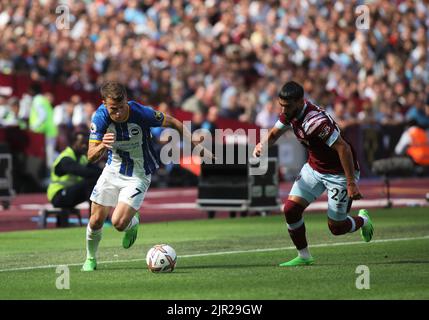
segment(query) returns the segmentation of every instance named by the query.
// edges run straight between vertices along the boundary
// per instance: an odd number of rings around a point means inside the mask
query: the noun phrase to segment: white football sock
[[[123,230],[126,231],[127,231],[139,223],[139,221],[136,216],[133,216],[133,217],[130,222],[128,226]]]
[[[350,233],[352,233],[356,231],[356,225],[355,221],[352,217],[348,216],[347,217],[351,222],[352,226],[349,232]]]
[[[93,230],[91,229],[89,223],[87,226],[86,236],[87,248],[87,258],[96,258],[96,254],[98,249],[99,242],[101,241],[102,235],[102,228],[98,230]]]
[[[312,256],[311,255],[309,251],[308,247],[305,248],[300,250],[298,250],[298,253],[299,257],[303,258],[304,259],[308,259]]]
[[[368,220],[369,219],[365,216],[358,214],[358,216],[362,218],[364,221],[363,226],[365,226],[367,224]]]

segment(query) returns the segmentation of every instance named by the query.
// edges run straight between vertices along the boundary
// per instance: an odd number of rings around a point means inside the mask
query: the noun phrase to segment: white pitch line
[[[197,257],[212,256],[234,254],[246,253],[261,252],[267,252],[285,250],[291,250],[296,248],[293,245],[288,247],[268,248],[231,251],[215,252],[186,255],[177,256],[180,258],[188,258]],[[79,266],[83,263],[74,263],[72,264],[48,265],[41,266],[25,267],[5,269],[0,269],[0,272],[18,271],[29,270],[55,268],[59,266]],[[420,240],[429,239],[429,235],[419,237],[397,238],[373,240],[369,244],[376,243],[394,242],[401,241]],[[313,248],[343,246],[352,245],[367,244],[367,243],[360,241],[356,241],[354,242],[349,242],[327,243],[317,244],[309,246]],[[144,258],[140,258],[138,259],[119,260],[101,261],[97,263],[99,264],[124,263],[130,262],[143,261],[146,259]]]
[[[146,210],[160,210],[164,209],[187,210],[191,209],[200,211],[201,213],[205,211],[199,209],[195,201],[178,203],[152,203],[149,201],[145,201],[142,206],[142,213]],[[368,199],[370,200],[363,199],[354,201],[352,205],[352,209],[361,208],[377,208],[386,206],[387,203],[385,198],[380,198],[376,199]],[[393,206],[411,206],[424,207],[428,205],[428,201],[423,198],[395,198],[391,199]],[[46,209],[54,209],[51,204],[46,203],[44,204],[24,204],[18,205],[21,210],[34,210],[36,211]],[[320,200],[312,203],[308,206],[307,211],[325,211],[328,207],[328,202],[325,200]],[[78,205],[77,208],[83,210],[88,209],[88,203],[85,202]],[[194,214],[191,211],[190,214]],[[157,196],[152,198],[159,197]]]

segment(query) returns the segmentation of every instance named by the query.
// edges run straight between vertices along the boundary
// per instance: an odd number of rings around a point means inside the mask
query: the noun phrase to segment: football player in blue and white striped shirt
[[[88,154],[88,161],[94,162],[100,159],[107,150],[108,159],[105,167],[93,190],[90,200],[92,201],[90,220],[87,227],[87,259],[82,267],[82,271],[92,271],[96,269],[96,253],[101,237],[103,223],[110,213],[111,207],[115,208],[111,218],[113,226],[119,231],[125,231],[122,244],[124,248],[129,248],[136,240],[139,222],[139,210],[151,181],[151,174],[159,167],[157,155],[154,150],[151,137],[150,128],[159,126],[175,128],[182,135],[190,136],[189,130],[185,129],[181,122],[174,118],[133,101],[128,101],[124,86],[116,82],[108,82],[101,87],[101,93],[103,104],[99,106],[92,120]],[[208,150],[204,150],[209,154]]]

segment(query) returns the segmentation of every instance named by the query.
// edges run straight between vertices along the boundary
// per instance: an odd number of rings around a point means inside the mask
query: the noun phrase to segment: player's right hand
[[[115,141],[115,134],[113,133],[107,133],[103,135],[102,143],[106,148],[111,149],[113,148],[113,144]]]
[[[255,146],[253,153],[253,157],[260,157],[262,150],[262,145],[263,144],[259,143]]]
[[[349,198],[350,198],[353,200],[358,200],[363,198],[362,194],[360,192],[358,187],[356,183],[348,183],[347,186],[347,190]]]

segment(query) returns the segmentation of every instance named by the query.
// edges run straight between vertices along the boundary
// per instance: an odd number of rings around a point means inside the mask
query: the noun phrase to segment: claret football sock
[[[332,234],[337,236],[346,234],[347,233],[352,233],[360,229],[362,226],[364,222],[363,218],[359,216],[347,216],[347,218],[340,222],[338,222],[334,223],[331,219],[328,223],[329,228]]]
[[[298,223],[294,225],[300,224],[298,227],[288,224],[288,231],[291,238],[293,242],[297,249],[298,250],[300,250],[308,247],[308,246],[306,238],[306,229],[303,220],[302,220]]]
[[[285,208],[284,209],[286,218],[287,226],[288,231],[292,241],[297,249],[298,253],[297,257],[287,262],[280,264],[281,267],[297,266],[304,265],[308,265],[313,264],[314,260],[311,255],[308,248],[308,244],[306,238],[306,230],[304,220],[302,214],[305,208],[297,203],[288,200],[285,204]]]

